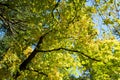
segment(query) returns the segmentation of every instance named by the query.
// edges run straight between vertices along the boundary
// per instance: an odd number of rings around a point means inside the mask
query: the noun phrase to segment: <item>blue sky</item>
[[[104,38],[103,37],[103,36],[104,31],[107,35],[108,33],[108,37],[110,32],[111,32],[109,26],[108,26],[103,23],[103,19],[102,18],[99,14],[97,11],[97,13],[92,15],[93,21],[95,24],[94,29],[95,27],[98,31],[98,35],[97,38],[100,39]],[[93,6],[93,2],[90,2],[94,0],[88,0],[86,4],[88,6]]]
[[[5,31],[4,32],[3,28],[1,28],[3,23],[2,22],[1,20],[0,22],[0,40],[4,37]]]

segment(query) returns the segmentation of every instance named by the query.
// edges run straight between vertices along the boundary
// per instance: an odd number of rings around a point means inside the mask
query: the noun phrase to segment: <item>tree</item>
[[[95,1],[90,0],[90,3],[96,8],[97,12],[97,13],[100,17],[102,19],[98,19],[101,20],[102,23],[100,24],[102,24],[108,28],[108,30],[110,30],[112,34],[116,35],[116,38],[119,38],[120,32],[119,28],[120,24],[120,12],[119,7],[120,3],[119,5],[120,1],[116,0],[93,0]]]
[[[119,61],[120,63],[120,58],[119,49],[120,45],[119,41],[110,37],[108,39],[104,35],[103,40],[97,39],[98,31],[94,28],[95,24],[93,21],[92,16],[97,13],[96,6],[90,6],[86,5],[86,0],[57,0],[59,1],[53,0],[4,0],[6,1],[0,0],[0,27],[5,34],[0,43],[2,45],[0,48],[1,61],[0,62],[0,79],[16,79],[20,80],[24,79],[37,80],[35,79],[46,80],[69,80],[76,76],[80,74],[79,79],[103,80],[107,80],[114,79],[112,80],[120,79],[120,66]],[[108,21],[104,21],[107,26],[110,22]],[[101,4],[100,2],[96,4]],[[95,0],[98,1],[100,0]]]

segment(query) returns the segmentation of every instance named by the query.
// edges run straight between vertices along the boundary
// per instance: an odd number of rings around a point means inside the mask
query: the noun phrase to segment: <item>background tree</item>
[[[103,0],[99,1],[100,0],[92,1],[95,6],[90,6],[86,5],[86,0],[43,0],[0,0],[0,24],[1,32],[5,33],[4,37],[1,40],[0,53],[1,57],[0,66],[0,79],[16,79],[20,80],[24,79],[37,80],[35,79],[46,80],[69,80],[75,78],[71,75],[77,76],[78,74],[79,79],[104,80],[109,80],[114,79],[112,80],[120,79],[120,73],[119,75],[120,69],[120,51],[119,49],[120,45],[119,41],[113,38],[104,36],[103,40],[97,39],[98,34],[98,30],[94,28],[95,24],[93,21],[93,15],[97,14],[98,11],[97,8],[99,4],[101,10],[102,8],[105,13],[106,9],[104,11],[102,4]],[[103,23],[107,25],[112,24],[108,19],[108,22],[106,18]],[[108,6],[107,2],[109,2],[109,5],[112,5],[112,0],[106,2],[106,6]],[[106,15],[108,14],[102,13]],[[108,17],[111,19],[113,18]]]

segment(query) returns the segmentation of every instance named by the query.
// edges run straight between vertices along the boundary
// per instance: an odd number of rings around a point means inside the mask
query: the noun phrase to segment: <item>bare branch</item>
[[[0,1],[0,6],[4,6],[9,7],[9,5],[4,3],[1,3]]]
[[[52,17],[55,18],[54,13],[54,11],[58,6],[60,2],[60,0],[57,1],[59,2],[57,2],[52,10]],[[58,13],[60,16],[59,12]]]
[[[80,51],[76,50],[69,49],[65,48],[56,48],[58,49],[46,50],[39,50],[39,52],[50,52],[55,51],[64,50],[72,52],[80,53],[81,54],[89,59],[96,61],[100,61],[102,60],[98,60],[94,58],[93,58],[90,56]]]
[[[39,73],[37,74],[41,74],[47,77],[49,76],[45,73],[37,70],[26,68],[25,70],[33,71]]]

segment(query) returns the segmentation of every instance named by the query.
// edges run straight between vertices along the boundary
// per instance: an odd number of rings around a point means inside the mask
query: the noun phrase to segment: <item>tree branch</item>
[[[52,31],[51,29],[50,31],[49,31],[41,36],[39,39],[39,40],[35,48],[32,53],[28,56],[28,58],[21,63],[19,68],[20,72],[21,70],[25,70],[26,68],[26,67],[30,61],[34,58],[37,53],[39,48],[40,48],[40,44],[42,44],[44,38],[48,33]],[[17,77],[21,75],[20,74],[17,70],[17,72],[15,76],[14,75],[15,79],[17,79]]]
[[[57,8],[60,2],[60,0],[58,0],[58,1],[55,5],[55,6],[52,10],[52,14],[53,18],[55,18],[54,14],[54,10]]]
[[[80,51],[76,50],[69,49],[65,48],[56,48],[58,49],[46,50],[39,50],[39,52],[49,52],[62,50],[66,50],[67,51],[79,53],[88,58],[95,61],[100,61],[102,60],[98,60],[94,58],[93,58],[90,56]]]
[[[27,68],[25,70],[33,71],[39,73],[37,74],[41,74],[47,77],[49,76],[46,74],[46,73],[38,71],[39,70],[35,70]]]
[[[0,2],[0,6],[5,6],[9,8],[10,5],[3,3]]]
[[[36,47],[33,51],[28,57],[24,62],[23,60],[23,62],[20,66],[20,70],[24,70],[29,62],[33,59],[38,51],[38,48],[40,48],[40,44],[42,43],[44,38],[50,31],[46,33],[40,37]]]

